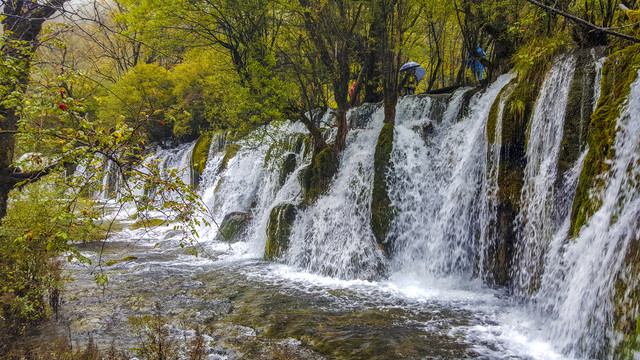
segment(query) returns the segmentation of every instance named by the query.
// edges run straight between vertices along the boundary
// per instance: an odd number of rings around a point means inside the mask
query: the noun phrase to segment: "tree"
[[[37,38],[41,32],[43,23],[52,16],[63,6],[66,0],[50,0],[44,3],[40,3],[24,0],[11,0],[5,2],[3,10],[4,18],[2,22],[4,33],[0,56],[3,75],[0,81],[1,100],[0,106],[0,220],[6,215],[7,203],[9,193],[19,182],[38,179],[48,172],[50,168],[28,173],[21,172],[13,166],[13,158],[15,147],[15,135],[18,129],[18,115],[14,106],[25,92],[29,79],[33,52],[37,45]]]
[[[335,117],[337,129],[336,142],[335,146],[338,151],[344,150],[348,131],[346,114],[351,104],[348,96],[351,77],[350,69],[352,52],[356,45],[357,38],[355,35],[363,23],[364,4],[349,0],[331,0],[321,3],[313,3],[308,0],[299,0],[305,28],[308,37],[314,45],[320,61],[327,70],[331,80],[334,99],[337,105]],[[358,92],[360,84],[357,83],[354,93]]]

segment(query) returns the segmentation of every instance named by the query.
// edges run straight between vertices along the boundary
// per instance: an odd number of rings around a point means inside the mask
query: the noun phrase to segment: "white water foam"
[[[391,226],[390,236],[395,242],[395,254],[392,260],[392,279],[408,277],[452,285],[459,284],[459,279],[471,280],[477,251],[486,226],[488,203],[486,195],[486,172],[487,150],[485,126],[490,107],[500,91],[514,76],[503,75],[483,93],[474,97],[470,104],[471,113],[460,123],[438,122],[423,115],[405,117],[401,107],[414,108],[413,104],[401,104],[398,114],[393,151],[391,157],[393,169],[388,176],[390,200],[398,212]],[[414,128],[426,126],[431,129],[426,140],[421,138]]]

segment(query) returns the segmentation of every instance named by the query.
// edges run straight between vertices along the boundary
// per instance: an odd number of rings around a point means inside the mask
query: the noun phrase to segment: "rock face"
[[[319,196],[327,191],[335,174],[338,172],[339,164],[339,155],[337,151],[331,147],[327,147],[316,155],[309,167],[301,171],[299,176],[304,197],[305,203],[313,203]]]
[[[196,186],[200,183],[200,179],[204,171],[209,151],[213,137],[213,132],[210,131],[203,134],[199,137],[193,150],[191,159],[192,175],[193,176],[192,183]]]
[[[218,233],[215,238],[216,241],[230,242],[231,243],[236,242],[240,240],[244,234],[247,226],[251,218],[250,213],[246,212],[233,212],[226,215],[220,225]]]
[[[371,206],[371,227],[376,240],[384,249],[388,254],[392,247],[392,240],[387,238],[389,227],[394,215],[394,212],[388,194],[388,188],[386,178],[387,171],[390,164],[390,158],[393,147],[394,128],[393,124],[386,123],[381,130],[376,147],[374,158],[374,179]]]
[[[291,228],[295,220],[297,213],[297,207],[293,204],[286,203],[275,206],[271,211],[266,231],[267,235],[267,239],[264,258],[271,261],[275,260],[283,256],[288,249],[291,232]]]
[[[289,175],[295,171],[297,164],[297,157],[295,153],[289,153],[283,160],[279,177],[279,183],[281,187],[284,185]]]

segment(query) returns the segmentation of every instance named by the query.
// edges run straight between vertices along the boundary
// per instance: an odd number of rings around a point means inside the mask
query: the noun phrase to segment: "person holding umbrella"
[[[398,72],[405,74],[400,84],[400,88],[402,89],[401,95],[406,95],[415,94],[415,90],[417,85],[422,78],[426,72],[417,62],[409,62],[402,65]]]

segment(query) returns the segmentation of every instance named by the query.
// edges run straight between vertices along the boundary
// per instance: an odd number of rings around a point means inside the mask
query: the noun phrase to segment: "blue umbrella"
[[[402,67],[398,70],[400,71],[404,71],[410,69],[415,68],[420,66],[420,64],[416,62],[408,62],[401,66]]]
[[[422,78],[423,78],[426,73],[426,71],[424,68],[420,67],[418,67],[415,72],[415,75],[418,82],[420,82]]]

